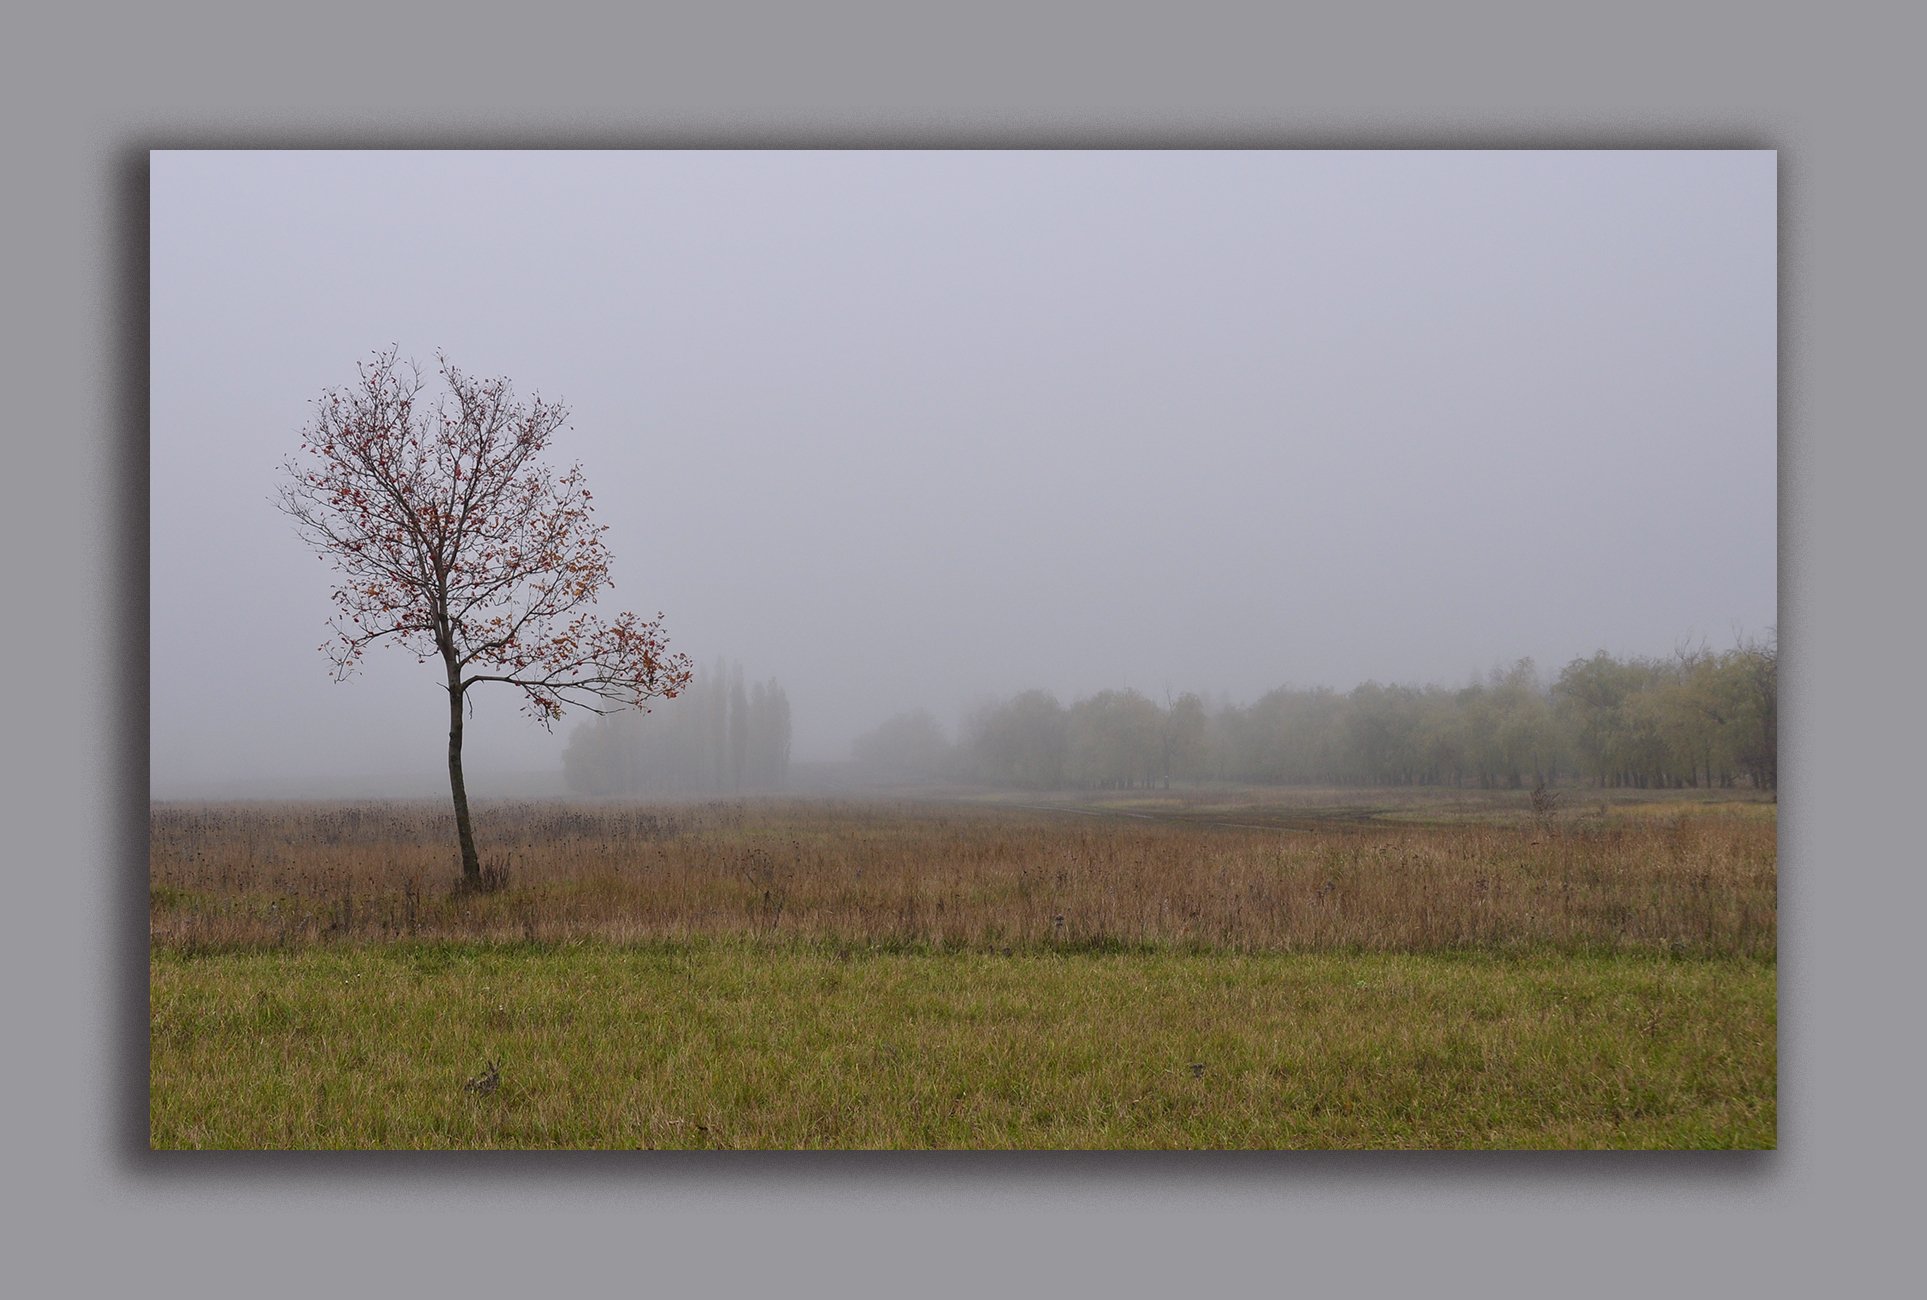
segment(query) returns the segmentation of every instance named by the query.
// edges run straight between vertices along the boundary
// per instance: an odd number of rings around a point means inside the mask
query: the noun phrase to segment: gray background
[[[31,1289],[331,1293],[378,1276],[384,1287],[468,1286],[490,1293],[629,1282],[798,1290],[1062,1290],[1078,1281],[1140,1292],[1300,1282],[1317,1291],[1421,1286],[1502,1294],[1866,1290],[1906,1274],[1918,1156],[1917,872],[1900,820],[1917,796],[1919,760],[1898,742],[1920,711],[1902,696],[1920,644],[1915,371],[1921,211],[1912,56],[1920,35],[1875,4],[1771,15],[1751,5],[1619,6],[1555,20],[1537,6],[1353,9],[1339,22],[1187,9],[1182,19],[1104,6],[991,18],[981,6],[917,20],[895,11],[762,15],[648,13],[613,27],[588,8],[429,15],[347,3],[290,18],[213,5],[17,20],[0,82],[10,161],[6,387],[27,400],[13,422],[5,517],[14,609],[4,666],[20,702],[9,727],[6,943],[8,1272]],[[697,144],[1683,146],[1779,149],[1783,209],[1781,630],[1785,669],[1781,1151],[1752,1157],[759,1158],[727,1163],[543,1158],[158,1158],[141,1154],[146,673],[144,151],[207,144],[552,144],[589,146]]]

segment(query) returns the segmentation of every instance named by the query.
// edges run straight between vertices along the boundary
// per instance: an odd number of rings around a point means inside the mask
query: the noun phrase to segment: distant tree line
[[[899,714],[854,743],[857,766],[872,779],[966,781],[1027,788],[1137,788],[1196,781],[1358,785],[1472,785],[1486,788],[1568,783],[1641,788],[1777,786],[1777,651],[1771,638],[1725,651],[1682,650],[1667,658],[1616,658],[1604,652],[1572,662],[1548,684],[1528,658],[1464,688],[1364,684],[1343,695],[1328,689],[1279,688],[1244,708],[1187,694],[1160,703],[1132,690],[1106,690],[1065,707],[1049,692],[1031,691],[974,710],[953,745],[928,713]]]
[[[708,673],[699,673],[677,698],[657,704],[646,714],[631,710],[597,717],[573,731],[563,757],[565,782],[571,792],[588,795],[713,794],[779,790],[787,779],[791,737],[791,708],[782,686],[775,679],[746,685],[742,666],[720,658]]]

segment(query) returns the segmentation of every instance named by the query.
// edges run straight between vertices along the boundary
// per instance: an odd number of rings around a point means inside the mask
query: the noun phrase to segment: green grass
[[[728,939],[674,944],[393,944],[196,952],[159,945],[151,962],[151,1141],[156,1148],[1631,1148],[1772,1147],[1776,1125],[1775,968],[1770,960],[1605,953],[1247,954],[1205,951],[902,951]],[[492,1059],[500,1064],[500,1086],[486,1093],[463,1088]]]

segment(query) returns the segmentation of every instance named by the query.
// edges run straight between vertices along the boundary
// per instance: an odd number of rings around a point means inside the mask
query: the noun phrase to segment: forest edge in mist
[[[898,714],[857,738],[841,771],[815,768],[806,788],[853,789],[940,784],[1025,789],[1148,789],[1201,783],[1508,788],[1569,785],[1614,789],[1777,789],[1777,646],[1771,631],[1727,650],[1682,649],[1665,658],[1619,657],[1604,652],[1571,662],[1548,684],[1527,659],[1462,689],[1366,683],[1348,692],[1278,688],[1244,707],[1187,692],[1162,703],[1133,690],[1107,690],[1063,706],[1050,691],[1030,691],[978,706],[963,717],[957,741],[927,708]],[[742,667],[722,661],[681,700],[657,706],[649,716],[613,715],[576,726],[564,756],[567,791],[584,796],[778,792],[788,787],[789,700],[776,678],[744,689]]]

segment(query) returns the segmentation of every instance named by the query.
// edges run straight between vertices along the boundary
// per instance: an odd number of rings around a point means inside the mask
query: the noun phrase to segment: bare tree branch
[[[467,873],[474,867],[460,773],[460,707],[471,685],[500,681],[520,688],[525,709],[547,728],[570,706],[601,713],[679,694],[693,676],[688,656],[670,652],[660,622],[625,613],[607,623],[593,612],[598,594],[610,585],[610,557],[579,465],[557,474],[540,457],[569,416],[565,405],[536,397],[524,405],[506,379],[470,377],[438,354],[438,374],[447,391],[430,409],[421,399],[427,383],[393,348],[360,365],[357,385],[323,392],[303,436],[301,457],[288,459],[276,505],[294,521],[298,535],[336,569],[334,638],[326,647],[339,681],[353,674],[368,646],[390,637],[421,659],[442,659],[451,701],[450,765]]]

